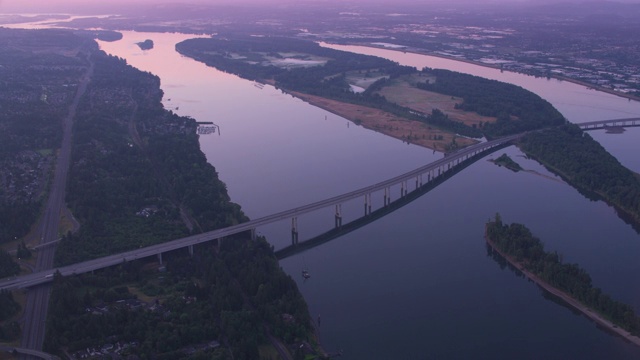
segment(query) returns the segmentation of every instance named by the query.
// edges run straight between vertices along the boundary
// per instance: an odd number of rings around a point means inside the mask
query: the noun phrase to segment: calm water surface
[[[587,319],[544,297],[539,288],[501,267],[486,254],[483,232],[484,223],[498,211],[506,221],[525,222],[545,243],[547,248],[563,253],[565,261],[580,263],[593,277],[594,284],[640,311],[639,263],[640,241],[637,233],[602,202],[591,202],[536,163],[522,157],[518,149],[513,146],[487,158],[506,152],[527,169],[536,171],[548,178],[528,172],[513,173],[481,159],[433,191],[383,219],[322,246],[281,262],[282,267],[296,279],[314,317],[321,315],[320,337],[328,351],[344,350],[344,359],[437,359],[448,358],[561,359],[640,358],[640,350],[599,329]],[[201,137],[201,147],[227,185],[231,197],[253,218],[332,196],[380,181],[440,158],[442,154],[398,141],[348,123],[345,119],[309,105],[269,86],[259,87],[253,83],[219,71],[177,54],[173,46],[188,35],[125,32],[122,41],[100,44],[106,52],[125,58],[132,65],[160,76],[165,94],[164,105],[176,113],[219,124],[222,133]],[[408,65],[446,68],[514,83],[538,93],[557,107],[570,121],[578,122],[640,115],[639,104],[568,83],[519,75],[433,57],[349,46],[350,51],[377,54]],[[639,130],[633,129],[621,135],[591,134],[628,167],[640,172],[640,164],[633,154],[638,151]],[[332,225],[332,208],[298,219],[302,238],[322,232]],[[258,229],[278,249],[290,242],[287,222]],[[343,206],[347,218],[357,217],[363,209],[359,200]],[[156,48],[142,52],[134,43],[152,38]],[[308,268],[312,277],[303,283],[300,274],[301,268]],[[382,203],[380,195],[373,200]]]

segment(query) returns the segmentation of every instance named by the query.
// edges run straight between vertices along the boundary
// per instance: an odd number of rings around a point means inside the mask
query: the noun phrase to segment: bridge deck
[[[251,230],[263,225],[296,217],[313,211],[343,203],[356,198],[365,196],[409,180],[416,179],[424,174],[437,171],[439,168],[443,172],[460,163],[461,160],[490,149],[498,147],[521,137],[526,134],[518,134],[487,142],[479,143],[450,154],[429,164],[409,172],[381,182],[334,197],[284,211],[236,225],[163,243],[79,263],[56,269],[64,276],[83,273],[151,256],[233,235]],[[11,289],[25,288],[52,281],[55,268],[44,271],[7,279],[0,281],[0,289]],[[640,118],[630,118],[588,122],[577,125],[586,130],[602,127],[609,124],[626,123],[638,124],[640,127]]]

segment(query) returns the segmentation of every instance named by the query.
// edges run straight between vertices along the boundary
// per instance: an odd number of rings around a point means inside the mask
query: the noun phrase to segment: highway
[[[419,168],[399,176],[353,191],[341,195],[253,220],[244,223],[167,242],[104,257],[58,268],[57,270],[64,276],[84,273],[119,264],[155,255],[248,231],[267,224],[291,218],[348,201],[387,188],[405,181],[414,179],[422,174],[441,169],[444,173],[448,164],[458,163],[462,159],[483,151],[494,148],[521,137],[525,134],[519,134],[500,139],[473,145]],[[0,289],[6,289],[11,290],[32,287],[52,281],[55,270],[50,269],[39,269],[34,273],[0,281]]]
[[[44,326],[48,304],[50,283],[56,270],[64,276],[84,273],[159,254],[252,230],[264,225],[292,218],[324,208],[339,204],[383,190],[410,180],[422,181],[421,176],[428,173],[432,178],[450,169],[469,157],[500,146],[526,135],[518,134],[495,140],[476,144],[462,149],[426,165],[406,173],[384,181],[337,196],[263,217],[240,224],[171,241],[58,268],[52,269],[55,246],[45,244],[58,241],[58,224],[64,200],[66,179],[70,161],[71,143],[71,127],[77,105],[91,77],[92,68],[90,68],[78,89],[65,123],[64,140],[58,159],[53,185],[40,228],[42,243],[34,273],[6,279],[0,281],[0,289],[10,290],[32,288],[28,293],[24,319],[22,347],[30,349],[41,349],[44,339]],[[640,126],[640,119],[617,119],[577,124],[587,130],[593,130],[608,124],[631,126]]]
[[[65,191],[71,158],[71,151],[73,122],[79,102],[85,91],[93,73],[93,65],[92,62],[81,79],[67,115],[62,121],[63,135],[61,146],[56,161],[53,181],[49,195],[37,233],[41,240],[41,245],[51,242],[56,242],[59,238],[58,229],[62,207],[65,206]],[[21,348],[40,350],[43,346],[45,331],[45,322],[48,309],[50,287],[48,284],[34,289],[28,293],[23,318],[23,333],[21,343]],[[55,251],[55,246],[44,246],[38,253],[36,262],[35,271],[46,271],[52,268]]]
[[[252,230],[258,227],[275,222],[293,218],[304,214],[335,205],[382,190],[406,181],[416,179],[424,174],[432,172],[436,175],[437,170],[447,171],[449,165],[456,165],[462,160],[481,152],[498,147],[526,135],[523,133],[469,146],[426,165],[406,173],[384,181],[334,197],[284,211],[236,225],[142,248],[62,267],[56,269],[64,276],[88,272],[115,265],[159,254]],[[18,277],[0,280],[0,288],[9,290],[33,287],[42,284],[48,283],[52,281],[55,270],[39,268],[34,273]],[[640,126],[640,120],[637,125],[635,121],[640,119],[617,119],[589,122],[587,130],[594,130],[596,126],[624,121],[634,121],[634,123],[625,126]],[[53,248],[53,246],[48,246],[44,248]]]
[[[624,118],[620,119],[616,119],[600,121],[594,121],[575,124],[584,130],[592,130],[601,129],[607,126],[612,126],[629,127],[640,126],[640,118]]]

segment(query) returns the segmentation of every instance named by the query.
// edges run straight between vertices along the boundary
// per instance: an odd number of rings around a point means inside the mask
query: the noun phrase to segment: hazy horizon
[[[113,0],[107,3],[95,2],[89,2],[83,0],[0,0],[0,13],[12,13],[19,12],[28,13],[51,12],[77,12],[96,11],[110,9],[137,7],[147,5],[188,4],[209,5],[242,5],[253,4],[257,5],[278,4],[295,5],[331,3],[336,3],[344,5],[353,4],[385,4],[389,1],[381,0],[350,0],[346,1],[324,0],[172,0],[161,1],[149,0],[137,0],[133,2],[129,0]],[[549,0],[493,0],[485,1],[480,4],[475,0],[397,0],[388,7],[403,5],[449,5],[462,4],[479,6],[512,5],[531,5],[573,3],[601,3],[605,2],[631,4],[640,4],[640,0],[565,0],[561,1]]]

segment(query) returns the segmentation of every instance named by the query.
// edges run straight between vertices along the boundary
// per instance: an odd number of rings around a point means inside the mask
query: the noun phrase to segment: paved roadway
[[[42,250],[38,254],[37,265],[34,273],[0,281],[0,289],[8,289],[33,288],[28,294],[24,321],[22,347],[30,349],[41,349],[44,339],[44,325],[48,305],[50,285],[54,273],[52,269],[55,246],[43,246],[48,243],[57,241],[60,212],[64,203],[65,187],[71,152],[71,133],[73,121],[79,101],[85,91],[93,70],[93,64],[80,84],[67,116],[64,121],[64,135],[52,187],[40,229],[42,241]],[[456,165],[462,160],[481,152],[498,147],[525,135],[518,134],[503,138],[470,146],[450,154],[427,165],[393,178],[351,192],[303,206],[284,211],[237,225],[175,240],[168,242],[63,267],[56,269],[64,276],[83,273],[147,257],[252,230],[263,225],[296,217],[300,215],[338,204],[382,190],[409,180],[418,179],[426,173],[436,175],[449,169],[449,165]],[[633,126],[638,118],[630,118],[583,123],[578,125],[586,129],[594,129],[601,125],[631,122]]]
[[[580,128],[584,130],[594,130],[603,128],[606,126],[618,126],[625,127],[640,126],[640,118],[624,118],[622,119],[616,119],[600,121],[595,121],[580,123],[576,123]]]
[[[348,201],[386,188],[401,182],[414,179],[422,174],[440,169],[446,170],[446,166],[478,152],[497,147],[524,135],[519,134],[488,142],[478,144],[468,147],[429,164],[404,174],[382,182],[341,195],[300,207],[295,208],[222,229],[212,231],[142,248],[58,268],[57,270],[64,276],[84,273],[103,268],[155,255],[248,231],[270,223],[292,218],[300,215]],[[34,273],[18,277],[11,278],[0,281],[0,289],[11,289],[27,288],[46,283],[52,281],[54,270],[50,269],[46,270],[40,269]]]
[[[248,231],[267,224],[293,218],[300,215],[335,205],[385,189],[402,182],[415,179],[422,174],[434,172],[439,169],[446,170],[448,164],[454,164],[465,158],[486,150],[494,148],[524,136],[524,134],[519,134],[483,143],[479,143],[459,150],[429,164],[404,174],[351,192],[303,206],[284,211],[229,227],[183,238],[164,243],[83,262],[56,269],[64,276],[83,273],[119,264],[125,261],[131,261],[155,255]],[[11,278],[0,281],[0,289],[14,289],[27,288],[50,282],[53,277],[54,270],[44,270],[40,269],[34,273],[18,277]],[[635,119],[619,119],[583,123],[594,126],[616,122],[637,120]]]
[[[38,358],[48,360],[59,360],[60,358],[56,356],[36,350],[31,349],[19,348],[12,347],[0,345],[0,352],[4,352],[12,354],[14,350],[19,354],[27,355]]]
[[[63,137],[56,164],[53,182],[50,190],[49,195],[37,235],[41,237],[41,245],[50,242],[55,242],[59,239],[58,228],[61,211],[64,204],[67,177],[71,156],[72,132],[73,122],[79,102],[87,87],[93,73],[93,63],[84,75],[80,82],[75,96],[69,108],[69,112],[63,120]],[[50,285],[48,284],[33,289],[28,293],[23,320],[23,333],[21,343],[21,348],[32,349],[42,349],[44,340],[45,324],[49,300]],[[37,254],[35,271],[45,271],[52,268],[55,250],[55,246],[45,246]]]

